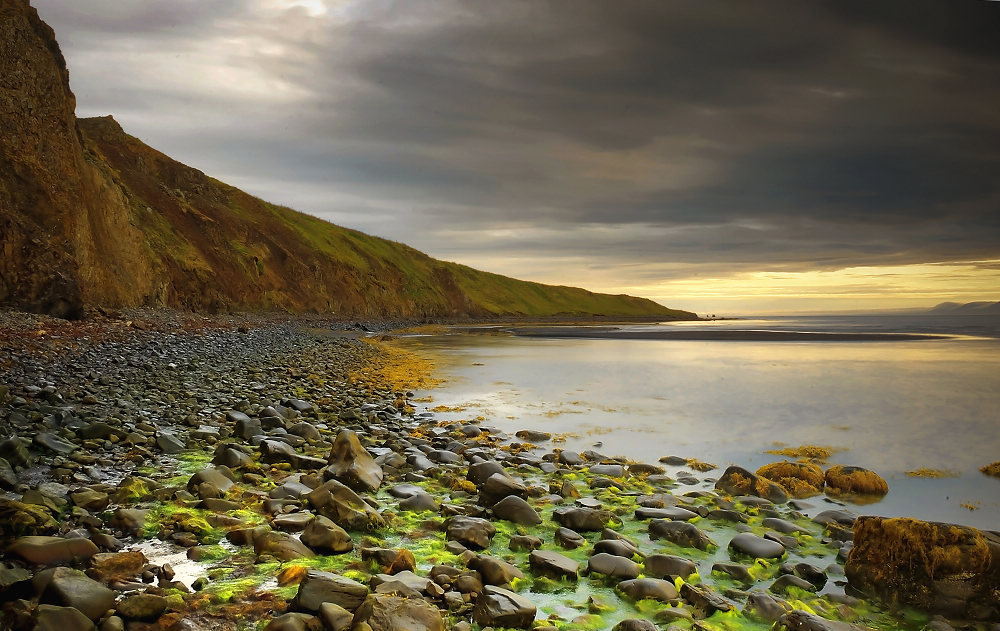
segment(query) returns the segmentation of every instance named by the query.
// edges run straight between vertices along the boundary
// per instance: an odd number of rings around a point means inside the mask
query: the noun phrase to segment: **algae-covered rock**
[[[915,606],[928,611],[977,619],[996,619],[1000,616],[996,594],[1000,593],[1000,537],[970,527],[928,522],[906,518],[859,517],[854,526],[854,544],[845,566],[845,572],[852,587],[878,596],[887,601]]]
[[[41,535],[55,532],[58,528],[58,524],[53,517],[50,511],[44,507],[20,502],[0,497],[0,532],[5,536],[34,535]]]
[[[72,607],[65,607],[46,604],[40,604],[36,611],[36,619],[34,631],[92,631],[96,629],[94,622],[80,611]]]
[[[744,495],[760,497],[775,503],[785,503],[788,499],[788,495],[781,486],[765,478],[760,477],[741,467],[733,465],[727,468],[715,484],[715,488],[731,495]]]
[[[784,461],[765,465],[757,470],[756,475],[777,483],[793,497],[798,498],[810,497],[821,493],[825,479],[823,470],[820,466],[812,463]]]
[[[161,595],[146,593],[137,593],[125,597],[118,603],[117,610],[121,617],[127,620],[142,620],[147,621],[154,620],[160,616],[165,610],[167,606],[167,599]]]
[[[800,610],[794,610],[781,616],[776,627],[782,627],[790,631],[871,631],[867,628],[844,622],[828,620],[812,613]]]
[[[980,471],[986,475],[996,477],[1000,477],[1000,461],[996,461],[988,465],[986,465],[980,468]]]
[[[862,467],[852,466],[836,465],[826,471],[825,480],[828,492],[864,495],[872,495],[879,496],[887,494],[889,489],[887,482],[876,473]]]
[[[305,496],[319,514],[328,518],[341,527],[348,530],[362,530],[380,526],[384,523],[382,516],[351,489],[336,480],[328,480]]]

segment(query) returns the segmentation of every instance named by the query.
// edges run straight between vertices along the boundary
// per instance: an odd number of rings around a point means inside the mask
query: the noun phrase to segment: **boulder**
[[[468,469],[466,478],[478,488],[482,486],[491,476],[498,473],[506,475],[504,467],[498,462],[491,460],[487,460],[479,463],[471,464]]]
[[[310,569],[303,578],[292,604],[299,609],[311,612],[318,612],[322,603],[332,603],[352,612],[359,608],[370,592],[366,586],[345,577],[336,574]]]
[[[648,532],[651,539],[664,539],[683,547],[696,548],[702,550],[706,550],[711,546],[717,545],[710,537],[691,523],[665,520],[655,519],[649,523]]]
[[[447,540],[456,541],[471,549],[480,550],[488,548],[492,539],[496,532],[495,528],[487,519],[457,515],[449,518],[445,523]]]
[[[748,595],[747,602],[742,613],[751,617],[770,623],[776,622],[786,613],[792,610],[791,605],[782,599],[767,593],[758,591],[753,591]]]
[[[794,610],[781,616],[776,627],[786,628],[790,631],[871,631],[867,628],[844,622],[828,620],[815,614],[799,610]]]
[[[623,557],[605,553],[597,553],[590,557],[588,564],[588,573],[599,573],[611,578],[624,579],[626,580],[638,578],[640,571],[639,566],[629,559]]]
[[[729,544],[730,550],[743,555],[751,556],[756,558],[773,559],[779,558],[783,556],[785,552],[785,548],[780,543],[749,533],[740,533],[733,537]]]
[[[96,554],[90,559],[91,575],[106,583],[112,581],[126,581],[137,577],[149,562],[141,551],[127,551],[125,552]]]
[[[586,508],[571,508],[567,507],[558,509],[554,511],[553,516],[556,522],[565,527],[577,531],[601,531],[606,527],[611,519],[612,515],[609,511]]]
[[[825,477],[827,492],[846,494],[881,496],[887,494],[889,490],[887,482],[875,472],[861,467],[853,466],[836,465],[827,470]]]
[[[487,508],[491,508],[500,501],[509,496],[513,496],[524,499],[527,495],[527,490],[525,486],[521,481],[511,477],[505,473],[495,473],[488,478],[483,485],[479,487],[479,504]]]
[[[43,601],[77,609],[93,621],[101,617],[110,609],[114,608],[115,600],[115,593],[100,583],[90,578],[80,571],[64,567],[42,571],[34,577],[33,582],[40,592]]]
[[[164,431],[157,432],[156,443],[160,450],[167,454],[174,454],[179,453],[186,448],[185,443],[173,433]]]
[[[852,588],[874,595],[892,603],[898,602],[948,616],[977,619],[997,619],[1000,614],[995,596],[1000,592],[1000,536],[970,527],[922,521],[908,518],[887,518],[862,516],[854,524],[854,542],[845,565],[845,573]]]
[[[234,475],[227,467],[210,467],[202,470],[192,475],[187,484],[188,492],[196,493],[200,485],[207,482],[224,494],[234,485]]]
[[[96,628],[93,621],[80,611],[72,607],[63,607],[46,604],[42,604],[37,607],[34,631],[94,631]]]
[[[643,561],[643,573],[648,577],[671,579],[678,577],[685,579],[697,571],[697,566],[693,561],[678,556],[659,554],[647,555]]]
[[[362,561],[375,563],[380,571],[390,575],[405,571],[412,571],[416,569],[416,561],[412,552],[406,549],[384,548],[370,547],[361,549],[361,557]]]
[[[319,515],[308,523],[300,536],[300,540],[311,549],[321,554],[339,554],[350,552],[353,548],[353,543],[349,534],[342,528],[326,517]]]
[[[621,620],[613,627],[612,631],[658,631],[658,627],[652,621],[645,619],[630,618],[630,619]]]
[[[368,452],[361,444],[356,433],[348,429],[343,429],[338,434],[332,446],[324,476],[335,479],[356,491],[373,491],[378,489],[382,483],[383,473],[382,469]]]
[[[319,610],[318,615],[326,631],[348,631],[351,627],[353,619],[353,613],[334,603],[321,603]]]
[[[362,530],[381,525],[383,521],[381,515],[351,489],[336,480],[329,480],[306,495],[307,500],[316,510],[320,514],[328,518],[341,527],[348,530]]]
[[[578,580],[579,563],[557,552],[545,550],[533,550],[529,555],[529,565],[535,574],[555,579],[566,578],[572,581]]]
[[[635,555],[641,555],[637,547],[627,541],[621,540],[600,540],[595,543],[593,549],[594,553],[605,553],[623,557],[631,560]]]
[[[136,620],[149,621],[157,619],[165,610],[167,606],[167,599],[159,595],[147,593],[137,593],[125,597],[118,603],[117,610],[120,616],[127,620]]]
[[[95,544],[88,539],[76,538],[66,538],[51,536],[25,536],[14,541],[7,549],[7,553],[18,557],[30,563],[42,565],[52,565],[68,563],[76,559],[88,559],[98,554],[99,550]]]
[[[287,561],[298,558],[313,558],[317,555],[298,539],[289,534],[260,527],[253,530],[252,540],[255,553],[258,557],[268,555],[282,561]]]
[[[471,559],[468,563],[468,568],[479,572],[485,585],[504,586],[509,585],[514,578],[524,578],[524,574],[515,566],[503,560],[493,556],[480,554]]]
[[[352,628],[359,631],[371,629],[371,631],[445,631],[445,624],[439,609],[423,599],[417,598],[405,598],[393,595],[379,594],[370,594],[354,614]]]
[[[680,589],[680,596],[694,607],[702,617],[709,617],[717,612],[726,612],[735,608],[734,605],[709,587],[705,586],[697,586],[691,583],[684,583]]]
[[[646,577],[627,580],[619,582],[617,588],[629,598],[635,601],[646,599],[651,599],[663,602],[672,602],[677,600],[679,595],[673,582],[666,580]]]
[[[540,524],[542,520],[537,511],[533,508],[523,499],[515,495],[510,495],[505,497],[494,505],[492,509],[495,516],[500,519],[512,522],[516,524],[530,526]]]
[[[586,544],[586,539],[574,530],[564,527],[559,527],[554,534],[554,541],[562,547],[566,549],[576,549]]]
[[[76,445],[50,432],[42,432],[35,435],[33,441],[35,444],[51,451],[59,455],[68,455],[77,449]]]
[[[473,613],[473,620],[483,627],[487,626],[526,629],[530,628],[534,620],[537,610],[535,604],[528,599],[505,589],[493,586],[486,586],[477,600]]]
[[[783,503],[788,501],[788,495],[782,487],[776,483],[756,475],[741,467],[733,465],[727,468],[715,484],[715,488],[728,494],[737,496],[744,495],[760,497],[775,503]]]
[[[290,612],[278,616],[270,620],[264,628],[265,631],[323,631],[323,625],[320,618],[308,614],[296,612]]]
[[[56,532],[59,526],[48,509],[44,507],[20,502],[0,496],[0,534],[8,536],[33,535]]]

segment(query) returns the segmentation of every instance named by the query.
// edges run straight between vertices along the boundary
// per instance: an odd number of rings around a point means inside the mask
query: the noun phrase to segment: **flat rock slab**
[[[76,559],[89,558],[99,553],[98,547],[88,539],[76,538],[66,538],[51,536],[26,536],[18,539],[7,548],[7,552],[31,563],[42,565],[51,565],[68,563]]]
[[[544,550],[534,550],[529,555],[529,563],[534,573],[553,578],[566,578],[573,581],[578,580],[579,563],[557,552]]]
[[[531,627],[537,611],[535,604],[526,598],[508,590],[493,586],[486,586],[477,600],[473,613],[474,621],[484,627],[486,626],[527,629]]]
[[[639,566],[629,559],[623,557],[605,553],[599,553],[590,557],[588,564],[588,573],[598,573],[612,578],[623,579],[633,579],[638,577],[640,572]]]
[[[370,592],[366,586],[345,577],[336,574],[310,569],[302,580],[294,600],[295,605],[301,609],[312,612],[318,612],[322,603],[333,603],[349,611],[356,611],[365,600]]]

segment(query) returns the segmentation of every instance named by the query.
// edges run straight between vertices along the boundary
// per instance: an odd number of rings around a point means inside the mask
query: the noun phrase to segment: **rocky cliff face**
[[[128,208],[120,189],[85,154],[74,114],[75,98],[69,86],[68,73],[53,32],[24,0],[1,0],[0,11],[0,147],[0,303],[60,315],[75,315],[85,304],[130,303],[135,283],[142,285],[149,276],[149,266],[138,253],[142,236],[131,226]]]
[[[0,0],[0,203],[0,305],[70,317],[90,307],[166,306],[203,311],[258,310],[322,311],[347,316],[422,318],[509,315],[541,316],[593,314],[625,316],[693,317],[690,313],[673,311],[647,300],[523,282],[433,259],[404,245],[364,235],[258,199],[173,160],[125,133],[113,118],[77,119],[65,62],[52,32],[25,0]]]

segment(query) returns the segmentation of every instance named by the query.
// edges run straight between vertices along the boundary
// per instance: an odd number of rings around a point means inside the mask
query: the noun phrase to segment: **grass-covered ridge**
[[[142,233],[154,276],[136,279],[136,304],[157,304],[206,310],[231,309],[331,312],[349,317],[461,318],[470,317],[564,317],[591,316],[690,319],[693,313],[670,309],[652,301],[632,296],[600,294],[580,289],[522,281],[435,259],[406,245],[344,228],[292,209],[265,202],[173,160],[123,132],[112,118],[80,119],[78,123],[87,140],[88,159],[101,166],[129,201],[129,223]]]

